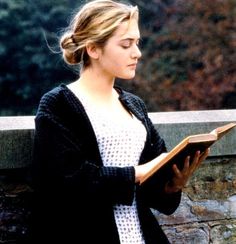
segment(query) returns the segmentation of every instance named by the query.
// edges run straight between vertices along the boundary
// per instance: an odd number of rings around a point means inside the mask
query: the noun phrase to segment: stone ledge
[[[21,130],[34,130],[35,126],[34,125],[34,116],[10,116],[8,117],[0,117],[0,133],[3,131]]]
[[[165,112],[149,113],[151,119],[166,142],[168,150],[172,149],[181,140],[185,137],[191,134],[204,133],[209,132],[217,127],[227,123],[236,121],[236,110],[211,110],[207,111],[197,111],[175,112]],[[6,169],[27,167],[31,163],[32,157],[32,151],[34,131],[34,116],[15,116],[11,117],[0,117],[0,169]],[[212,148],[210,156],[236,155],[236,147],[234,146],[236,143],[236,130],[233,130],[218,142],[212,146]]]

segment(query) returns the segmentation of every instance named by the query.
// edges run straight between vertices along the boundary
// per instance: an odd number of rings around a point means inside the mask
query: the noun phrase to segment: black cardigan
[[[113,205],[117,203],[131,205],[136,191],[138,211],[145,239],[147,244],[170,243],[149,208],[153,208],[165,214],[172,214],[180,204],[181,193],[167,194],[163,191],[170,169],[164,169],[160,171],[140,186],[135,184],[135,176],[134,167],[104,167],[100,155],[95,135],[87,115],[78,98],[63,84],[45,94],[41,99],[35,119],[35,135],[32,173],[33,177],[34,201],[32,218],[31,243],[42,243],[46,241],[50,243],[62,242],[67,243],[79,243],[92,244],[96,243],[109,244],[119,244],[119,238],[113,214]],[[119,88],[116,88],[119,93],[119,99],[128,111],[132,112],[146,126],[147,136],[145,146],[140,158],[140,163],[147,162],[166,150],[164,142],[155,129],[149,118],[143,101],[138,97]]]

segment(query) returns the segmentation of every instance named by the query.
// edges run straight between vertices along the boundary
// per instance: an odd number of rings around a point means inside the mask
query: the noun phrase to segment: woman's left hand
[[[186,157],[184,164],[184,168],[181,170],[180,171],[175,163],[172,168],[174,172],[174,176],[172,179],[172,181],[167,183],[165,189],[166,192],[168,193],[172,193],[180,191],[186,185],[188,180],[197,169],[200,165],[206,158],[209,154],[210,150],[209,148],[201,154],[200,155],[200,151],[197,151],[191,163],[190,162],[190,156]]]

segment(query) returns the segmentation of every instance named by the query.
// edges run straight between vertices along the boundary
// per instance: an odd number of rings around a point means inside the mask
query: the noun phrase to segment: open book
[[[144,177],[140,180],[140,185],[161,168],[165,166],[170,166],[170,168],[173,164],[177,164],[177,166],[180,170],[183,168],[185,159],[188,156],[190,156],[190,161],[194,156],[197,150],[198,151],[203,152],[222,137],[223,136],[229,132],[230,130],[236,126],[236,123],[230,123],[223,126],[219,127],[215,129],[209,133],[192,135],[188,136],[185,138],[170,151],[167,153],[162,154],[156,158],[152,160],[153,164],[153,166]]]

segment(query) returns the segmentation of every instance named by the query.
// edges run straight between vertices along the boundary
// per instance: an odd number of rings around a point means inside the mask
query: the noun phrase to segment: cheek
[[[101,61],[101,66],[102,64],[103,68],[113,73],[117,73],[124,72],[124,70],[128,61],[129,57],[129,51],[122,48],[118,46],[114,46],[107,48],[104,52]]]
[[[113,60],[116,64],[120,65],[124,65],[128,62],[129,54],[127,50],[122,50],[118,52],[115,52]]]
[[[127,58],[125,58],[124,54],[123,54],[119,52],[113,52],[112,55],[110,55],[106,61],[107,61],[107,65],[110,65],[108,66],[115,68],[113,69],[118,69],[122,67],[125,63],[125,60],[127,60]]]
[[[119,61],[127,59],[128,55],[129,55],[129,51],[126,49],[121,48],[120,46],[115,46],[114,44],[114,46],[109,48],[106,52],[106,56],[112,60],[115,60],[116,62],[120,62]]]

